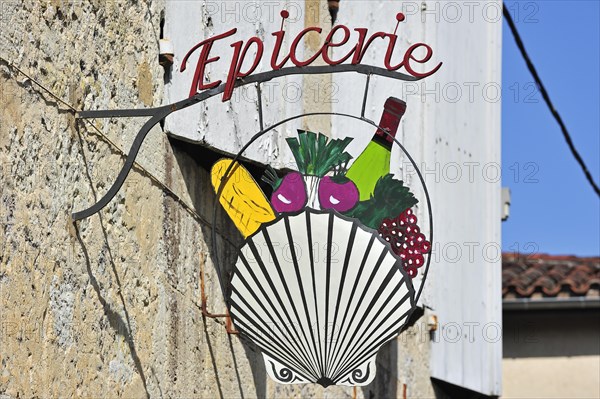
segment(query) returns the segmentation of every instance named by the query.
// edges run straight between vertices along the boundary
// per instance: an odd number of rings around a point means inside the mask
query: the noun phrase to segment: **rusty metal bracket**
[[[219,318],[225,318],[225,328],[227,333],[231,335],[238,334],[240,333],[234,328],[228,309],[225,313],[220,314],[216,313],[211,313],[208,309],[208,302],[207,297],[205,291],[204,270],[205,258],[201,251],[199,257],[200,263],[200,274],[199,278],[200,282],[201,309],[202,314],[204,317],[216,319]]]

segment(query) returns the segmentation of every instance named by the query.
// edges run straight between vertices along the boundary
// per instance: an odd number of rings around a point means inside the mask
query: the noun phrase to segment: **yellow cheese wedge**
[[[264,193],[246,168],[236,162],[225,176],[233,160],[224,158],[216,162],[213,166],[211,172],[211,181],[217,195],[221,185],[223,185],[219,201],[244,237],[248,237],[258,230],[261,224],[274,220],[276,216]]]

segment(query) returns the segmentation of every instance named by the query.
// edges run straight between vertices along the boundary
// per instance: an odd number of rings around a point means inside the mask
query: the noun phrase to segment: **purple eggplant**
[[[319,186],[319,201],[322,209],[333,209],[339,212],[345,212],[353,208],[358,203],[359,197],[359,192],[355,184],[350,180],[346,178],[344,179],[333,178],[326,176],[321,179]]]

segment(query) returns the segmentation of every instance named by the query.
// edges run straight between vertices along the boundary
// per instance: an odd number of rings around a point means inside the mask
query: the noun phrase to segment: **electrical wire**
[[[551,101],[548,92],[543,84],[539,75],[524,46],[523,42],[505,3],[503,3],[503,14],[510,29],[517,45],[527,65],[527,67],[533,77],[542,96],[550,111],[560,127],[564,138],[572,154],[580,166],[588,181],[598,196],[600,197],[600,190],[587,167],[581,156],[575,147],[571,137],[563,120]]]

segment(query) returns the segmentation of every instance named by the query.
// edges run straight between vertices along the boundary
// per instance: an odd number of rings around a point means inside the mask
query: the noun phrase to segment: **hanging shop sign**
[[[243,237],[230,281],[223,281],[216,244],[217,236],[213,228],[213,257],[231,318],[240,334],[261,350],[268,375],[279,383],[310,383],[357,386],[369,384],[375,377],[377,352],[386,343],[398,336],[415,308],[429,268],[433,228],[431,205],[425,182],[415,162],[396,136],[400,121],[407,112],[407,103],[390,96],[383,107],[379,124],[364,117],[371,74],[402,80],[417,80],[435,73],[440,68],[441,62],[422,74],[415,72],[412,64],[429,62],[434,51],[427,44],[419,43],[407,48],[400,64],[392,65],[391,60],[397,40],[396,34],[377,32],[370,35],[366,28],[356,28],[356,45],[339,60],[330,59],[328,49],[346,44],[351,38],[350,28],[340,25],[333,28],[321,49],[306,60],[298,60],[296,49],[306,32],[322,33],[319,27],[306,28],[295,37],[289,49],[281,49],[285,33],[283,29],[272,34],[276,41],[270,62],[272,71],[253,74],[263,55],[264,43],[257,37],[233,43],[227,81],[206,82],[204,72],[207,64],[220,61],[211,55],[211,47],[234,35],[234,29],[198,43],[183,57],[182,72],[193,53],[199,53],[189,99],[153,109],[80,112],[83,118],[138,116],[150,118],[138,134],[125,163],[114,184],[99,202],[87,209],[73,214],[74,221],[91,216],[107,204],[121,187],[149,130],[169,114],[218,95],[226,102],[237,87],[254,83],[260,98],[260,83],[285,75],[350,72],[366,75],[361,115],[321,112],[298,115],[264,127],[262,104],[258,101],[260,131],[234,156],[218,160],[211,169],[211,181],[217,197],[212,225],[216,225],[217,205],[224,209]],[[322,133],[300,130],[285,142],[295,160],[295,170],[284,173],[268,166],[260,179],[270,187],[268,195],[241,162],[245,152],[254,142],[279,126],[317,115],[336,115],[362,121],[373,138],[361,152],[354,154],[346,151],[353,137],[331,139]],[[390,172],[391,151],[395,145],[411,163],[419,176],[419,190],[415,190]],[[373,40],[389,40],[382,68],[360,64]],[[416,205],[422,203],[427,223],[417,221]],[[427,50],[424,57],[416,58],[413,51],[420,48]],[[418,290],[412,283],[423,269]],[[320,56],[327,65],[310,66]],[[246,60],[252,46],[256,49],[252,61]],[[334,43],[335,32],[342,32],[343,38]],[[240,67],[247,63],[251,65],[246,71]],[[409,75],[396,72],[403,67]],[[397,23],[405,18],[398,13]],[[284,67],[289,60],[294,66]]]

